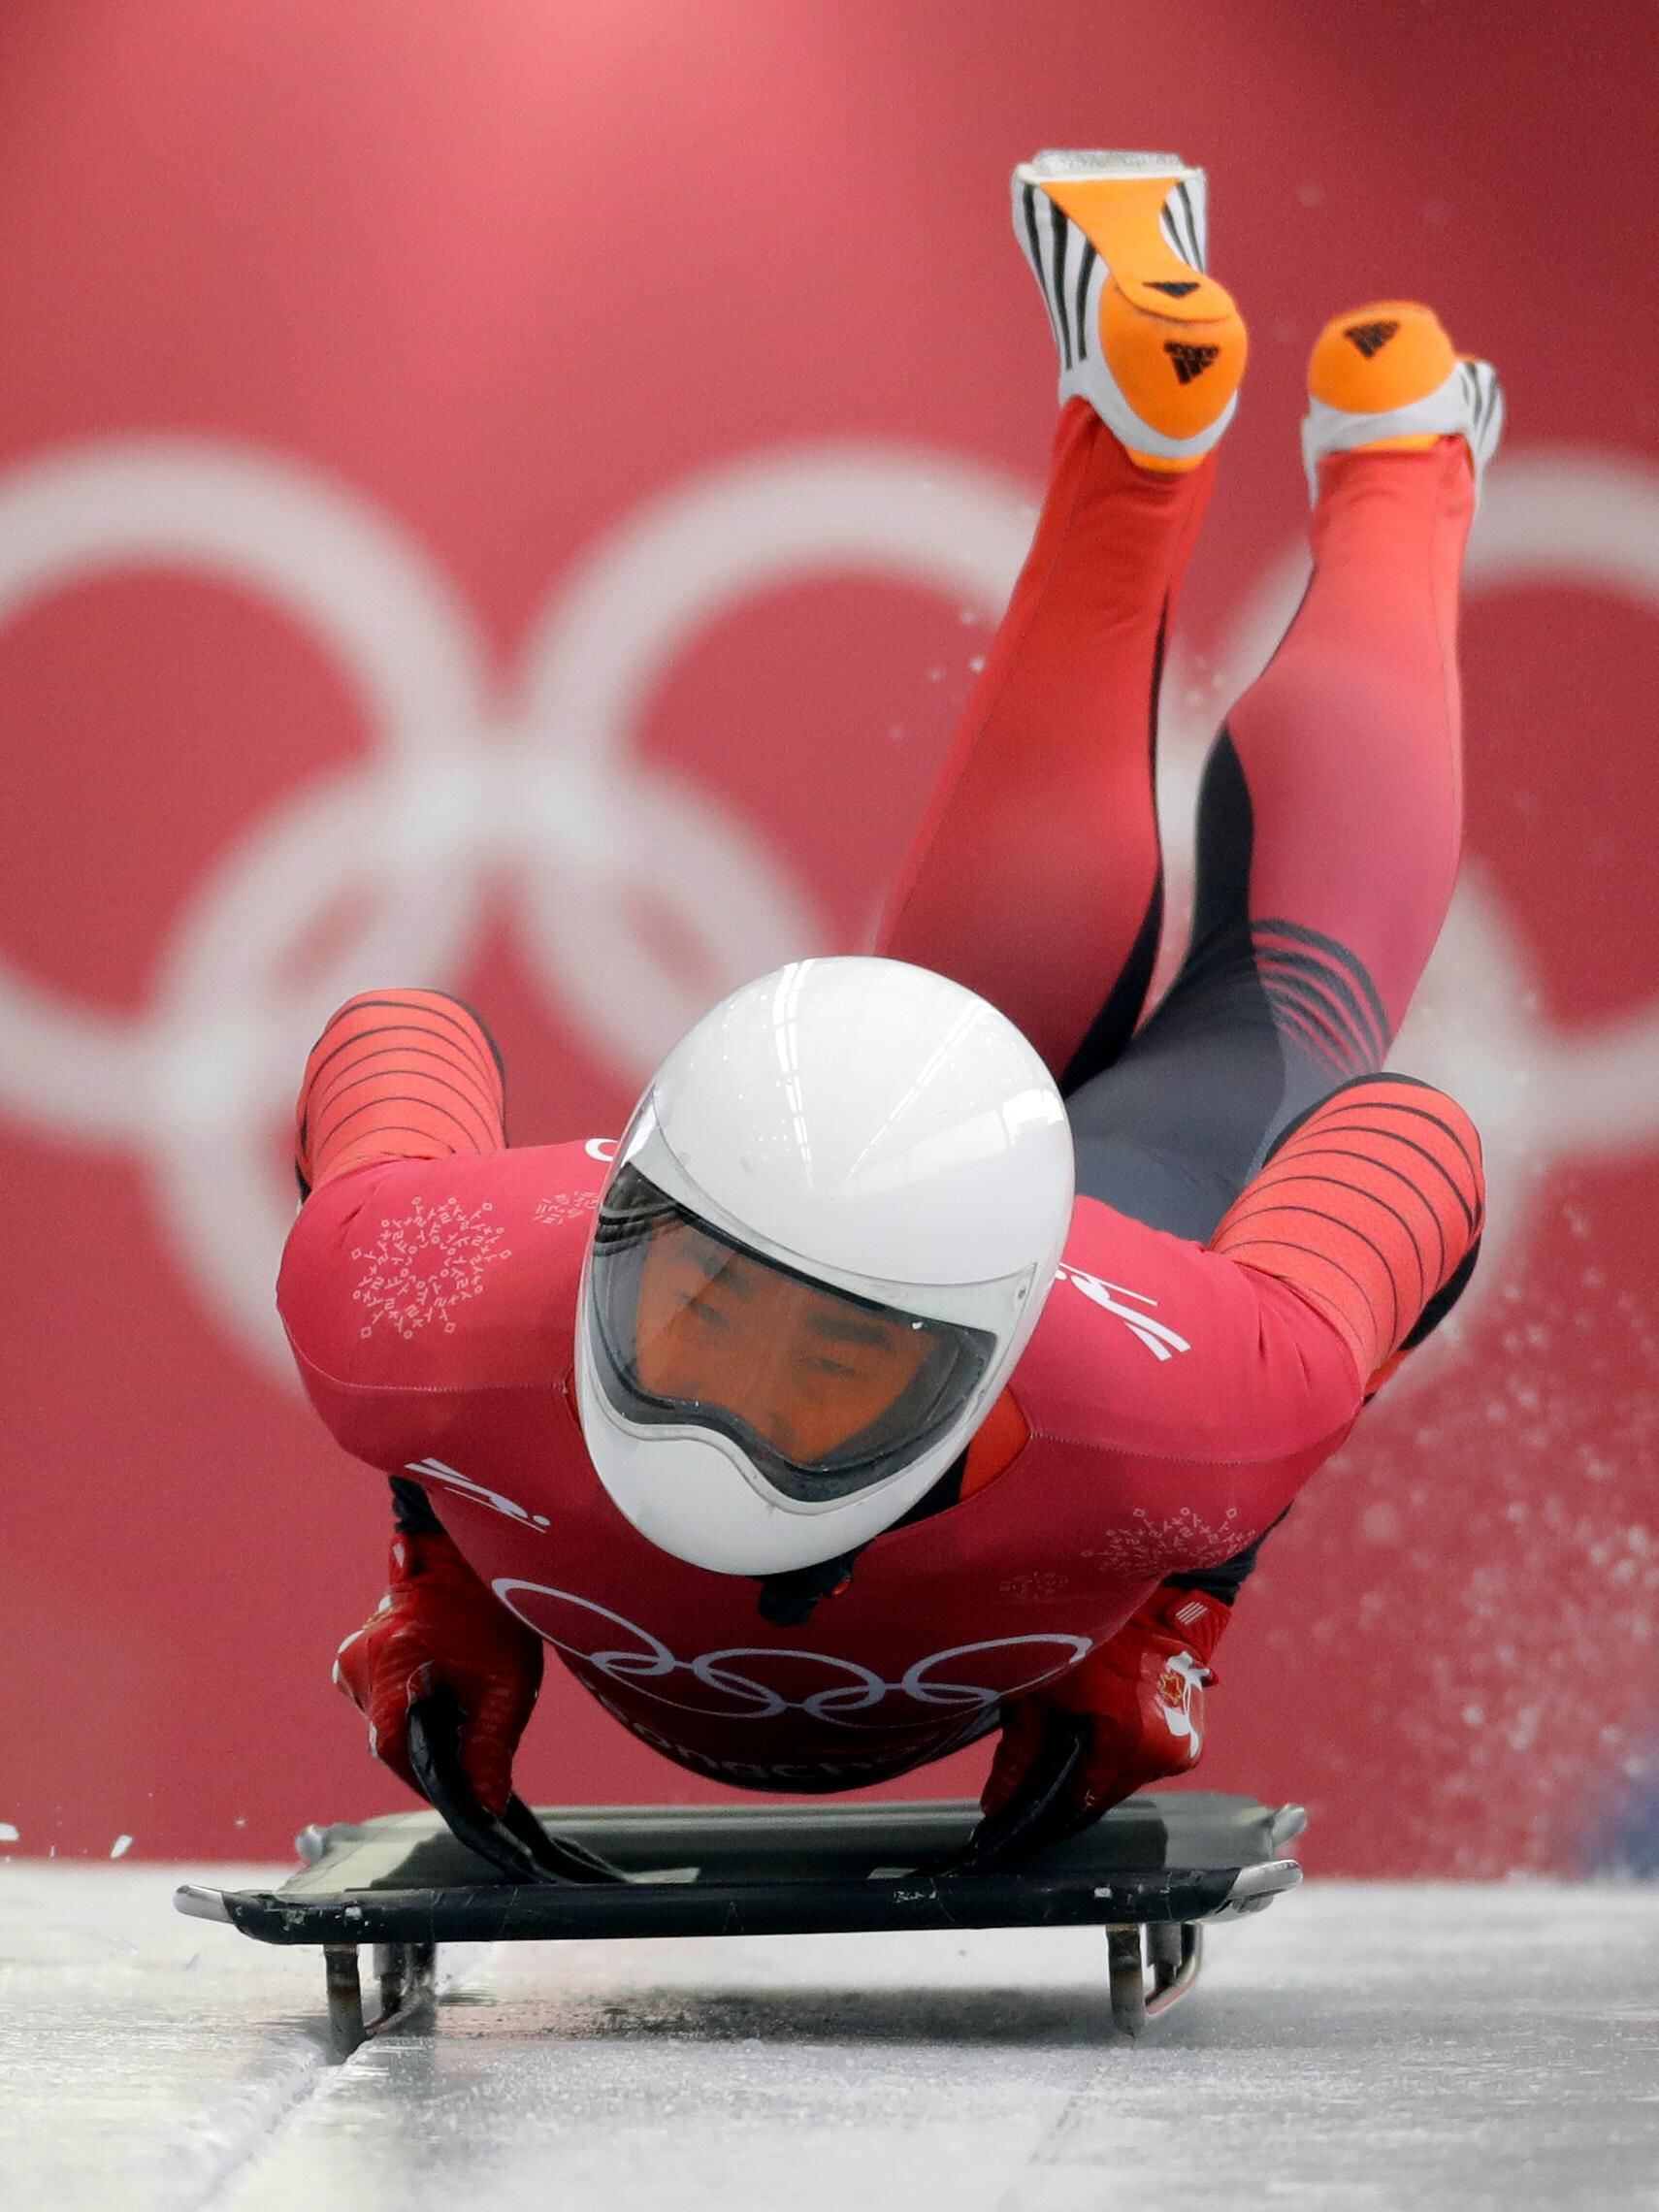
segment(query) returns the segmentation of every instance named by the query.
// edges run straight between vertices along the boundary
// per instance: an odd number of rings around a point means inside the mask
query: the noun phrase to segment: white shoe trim
[[[1192,171],[1178,181],[1165,203],[1159,228],[1172,252],[1204,275],[1208,273],[1207,213],[1207,179],[1204,171]]]
[[[1067,149],[1044,148],[1016,171],[1023,180],[1039,183],[1047,179],[1122,179],[1152,175],[1189,179],[1203,174],[1186,164],[1179,154],[1098,149]]]
[[[1170,461],[1201,458],[1217,444],[1235,415],[1239,396],[1236,390],[1220,415],[1200,433],[1185,439],[1170,438],[1145,422],[1130,406],[1096,344],[1089,355],[1059,378],[1059,401],[1062,406],[1073,397],[1083,397],[1126,448]],[[1097,296],[1090,301],[1090,311],[1097,314]]]
[[[1155,173],[1171,176],[1172,189],[1161,218],[1165,239],[1179,258],[1201,273],[1203,262],[1190,259],[1194,250],[1202,252],[1207,211],[1204,173],[1182,166],[1173,157],[1080,153],[1075,155],[1044,154],[1013,171],[1012,218],[1016,237],[1039,285],[1061,364],[1059,401],[1083,397],[1124,446],[1161,460],[1198,460],[1217,443],[1236,412],[1237,392],[1214,423],[1194,436],[1181,439],[1161,434],[1137,416],[1102,356],[1099,334],[1100,296],[1111,271],[1081,231],[1043,190],[1038,164],[1061,159],[1096,165],[1065,175],[1138,175],[1168,160],[1174,166]],[[1097,165],[1115,162],[1133,165],[1115,172]],[[1087,266],[1088,276],[1080,297],[1077,280]]]
[[[1501,439],[1504,415],[1503,392],[1494,369],[1486,362],[1459,361],[1442,384],[1420,399],[1402,407],[1373,413],[1340,409],[1312,397],[1302,427],[1302,445],[1311,497],[1317,499],[1317,463],[1328,455],[1397,438],[1419,436],[1462,436],[1469,445],[1479,480]]]

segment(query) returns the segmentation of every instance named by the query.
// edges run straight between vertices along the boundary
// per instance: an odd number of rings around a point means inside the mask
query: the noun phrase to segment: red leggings
[[[1442,927],[1457,867],[1461,830],[1460,719],[1455,636],[1459,567],[1475,498],[1465,444],[1448,438],[1427,451],[1342,455],[1323,462],[1313,526],[1314,578],[1274,661],[1233,709],[1209,758],[1201,795],[1192,950],[1169,992],[1138,1031],[1161,923],[1161,868],[1153,786],[1157,690],[1172,603],[1208,498],[1215,460],[1183,476],[1142,471],[1081,400],[1061,412],[1050,484],[1033,545],[886,919],[877,950],[950,974],[994,1002],[1034,1041],[1066,1093],[1077,1143],[1080,1189],[1156,1226],[1205,1239],[1287,1125],[1341,1085],[1380,1067]]]

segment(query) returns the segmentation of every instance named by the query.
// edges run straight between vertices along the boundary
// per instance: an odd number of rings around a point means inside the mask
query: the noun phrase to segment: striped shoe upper
[[[1303,444],[1311,490],[1317,498],[1318,461],[1343,450],[1421,450],[1446,436],[1463,436],[1471,449],[1478,485],[1502,438],[1505,403],[1497,373],[1490,363],[1455,354],[1450,339],[1430,309],[1411,301],[1384,301],[1358,308],[1328,322],[1316,343],[1308,370],[1309,410],[1303,426]]]
[[[1193,466],[1213,447],[1231,418],[1246,353],[1245,328],[1229,296],[1205,271],[1207,207],[1203,175],[1169,155],[1050,152],[1016,170],[1013,182],[1013,225],[1044,297],[1060,359],[1060,400],[1083,396],[1141,463],[1172,470]]]

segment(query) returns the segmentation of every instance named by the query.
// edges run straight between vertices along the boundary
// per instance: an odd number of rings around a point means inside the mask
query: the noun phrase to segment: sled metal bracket
[[[1168,2010],[1197,1982],[1202,1961],[1202,1927],[1193,1921],[1113,1925],[1106,1928],[1112,2017],[1115,2026],[1122,2034],[1134,2038],[1143,2033],[1149,2019]]]
[[[372,2021],[365,2018],[358,1945],[329,1944],[324,1946],[325,1977],[331,2043],[338,2059],[347,2059],[369,2036],[436,2001],[437,1944],[408,1942],[374,1946],[373,1957],[380,1997],[380,2009]]]
[[[1304,1877],[1299,1862],[1287,1859],[1277,1859],[1241,1869],[1233,1882],[1224,1903],[1208,1918],[1230,1919],[1264,1910],[1275,1897],[1298,1886]]]
[[[233,1917],[225,1903],[223,1893],[192,1883],[179,1885],[174,1894],[175,1909],[186,1916],[234,1926]]]

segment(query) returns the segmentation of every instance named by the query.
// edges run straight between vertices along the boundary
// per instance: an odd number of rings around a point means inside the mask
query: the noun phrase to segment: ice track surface
[[[1255,1919],[1214,1930],[1201,1988],[1134,2048],[1109,2040],[1103,1936],[1093,1931],[479,1947],[452,1955],[436,2028],[400,2027],[339,2066],[325,2051],[320,1955],[269,1948],[170,1910],[176,1870],[12,1863],[0,1866],[0,2200],[13,2212],[112,2206],[143,2212],[1215,2212],[1218,2204],[1293,2212],[1541,2206],[1659,2212],[1659,1888],[1310,1886]],[[190,1870],[189,1878],[249,1887],[251,1870]]]

